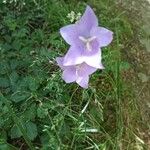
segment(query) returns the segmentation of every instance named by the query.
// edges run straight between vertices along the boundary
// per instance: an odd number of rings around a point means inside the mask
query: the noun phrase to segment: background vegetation
[[[130,82],[130,68],[135,66],[128,60],[124,51],[133,50],[136,48],[129,46],[137,37],[139,27],[141,22],[135,23],[129,16],[129,12],[122,7],[117,1],[111,0],[85,0],[83,1],[73,0],[4,0],[0,2],[0,88],[1,92],[0,97],[0,150],[25,150],[29,149],[52,150],[81,150],[85,149],[100,150],[109,150],[126,149],[130,150],[135,149],[139,150],[148,149],[147,139],[142,139],[139,131],[147,131],[149,125],[142,118],[139,108],[138,102],[135,98]],[[75,84],[65,84],[61,77],[61,72],[56,63],[55,58],[64,54],[68,47],[59,34],[59,29],[65,25],[70,24],[70,20],[66,17],[72,10],[76,13],[83,13],[87,4],[94,8],[95,12],[98,16],[100,25],[106,27],[114,32],[114,39],[111,45],[103,49],[103,62],[106,68],[104,71],[98,71],[91,77],[89,89],[83,90]],[[136,45],[141,45],[137,38]],[[144,39],[143,33],[141,36]],[[126,79],[129,79],[128,83]]]

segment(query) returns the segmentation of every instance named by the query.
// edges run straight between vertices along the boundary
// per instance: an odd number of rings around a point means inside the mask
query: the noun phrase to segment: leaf
[[[10,66],[12,70],[14,70],[19,66],[21,62],[20,62],[16,59],[11,59],[10,62]]]
[[[30,140],[34,140],[36,137],[38,133],[37,131],[37,127],[36,124],[35,124],[32,122],[27,122],[26,125],[27,134],[30,139]]]
[[[20,50],[22,45],[21,41],[17,39],[18,40],[13,41],[12,45],[15,50]]]
[[[37,116],[40,118],[45,118],[46,117],[48,113],[48,109],[46,107],[45,109],[41,107],[40,106],[37,110]]]
[[[34,78],[30,76],[29,75],[26,79],[30,90],[32,91],[36,91],[38,89],[39,85],[38,81]]]
[[[1,129],[0,135],[0,139],[2,139],[7,140],[7,135],[6,131],[5,131]]]
[[[0,64],[0,74],[6,74],[7,73],[9,69],[9,65],[7,61],[1,61]]]
[[[18,92],[19,91],[23,91],[27,90],[28,86],[28,84],[26,80],[26,77],[22,78],[19,79],[21,80],[18,80],[17,85]]]
[[[0,150],[10,150],[10,148],[7,144],[1,143],[0,144]]]
[[[3,47],[4,51],[8,51],[12,49],[10,48],[12,48],[10,44],[6,43],[2,45],[2,49]]]
[[[14,93],[11,97],[12,101],[16,102],[17,103],[21,101],[26,100],[30,95],[30,93],[28,92],[18,92]]]
[[[6,78],[2,78],[4,77],[0,78],[0,86],[1,88],[5,88],[9,87],[9,80]]]
[[[13,36],[16,38],[20,38],[24,37],[28,34],[28,30],[25,28],[21,28],[21,29],[13,33]]]
[[[48,145],[49,143],[49,139],[50,139],[48,135],[49,134],[43,134],[40,136],[40,140],[43,145]]]
[[[27,122],[26,121],[35,119],[36,115],[36,109],[37,111],[36,104],[31,104],[30,107],[28,107],[22,114],[21,119],[23,122]]]
[[[11,138],[13,139],[14,138],[18,138],[22,136],[22,133],[21,132],[15,124],[11,129],[10,133],[11,131]]]
[[[15,30],[17,26],[17,23],[15,19],[14,20],[14,16],[9,15],[5,17],[4,20],[5,25],[11,30]]]
[[[35,125],[33,122],[29,121],[30,122],[23,123],[23,126],[26,132],[28,137],[29,137],[30,140],[34,140],[34,139],[37,135],[38,134],[37,129],[36,123]],[[22,136],[22,134],[18,127],[15,125],[11,128],[11,138],[13,139],[14,138],[18,138]]]
[[[17,73],[17,71],[16,73],[15,71],[11,73],[9,79],[10,77],[10,81],[12,85],[12,86],[16,83],[19,77]]]

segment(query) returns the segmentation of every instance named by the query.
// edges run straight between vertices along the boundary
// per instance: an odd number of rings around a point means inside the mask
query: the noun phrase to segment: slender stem
[[[12,107],[11,106],[8,101],[9,100],[5,98],[2,93],[0,93],[0,97],[7,107],[11,114],[12,120],[13,118],[14,124],[15,122],[17,126],[21,132],[23,137],[30,149],[31,150],[35,150],[34,146],[33,145],[28,137],[24,128],[18,117],[16,116],[15,112],[14,112]]]

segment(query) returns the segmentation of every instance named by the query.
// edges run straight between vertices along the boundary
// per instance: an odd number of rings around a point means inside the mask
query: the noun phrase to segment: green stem
[[[3,101],[7,107],[11,114],[12,118],[14,122],[14,124],[15,122],[17,126],[21,132],[23,137],[30,149],[31,150],[35,150],[34,146],[33,145],[28,137],[24,128],[22,124],[19,119],[14,112],[13,109],[9,103],[8,99],[5,98],[2,93],[0,93],[0,97]]]

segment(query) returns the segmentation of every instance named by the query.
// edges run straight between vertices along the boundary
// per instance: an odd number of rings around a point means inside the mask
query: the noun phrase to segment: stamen
[[[82,42],[87,43],[88,42],[87,39],[81,36],[79,36],[79,38]]]
[[[87,39],[90,43],[91,42],[96,39],[96,36],[94,36]]]
[[[79,36],[79,39],[85,44],[86,48],[88,51],[92,51],[92,49],[91,42],[96,39],[96,36],[95,36],[88,38],[84,38],[83,36]]]

